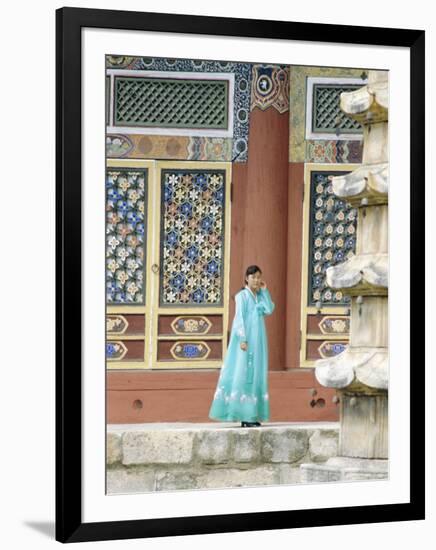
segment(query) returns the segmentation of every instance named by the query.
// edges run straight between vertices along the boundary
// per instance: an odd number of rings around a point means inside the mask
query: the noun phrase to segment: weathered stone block
[[[233,454],[235,462],[245,463],[246,462],[256,462],[260,457],[260,434],[259,430],[245,430],[243,431],[236,431],[233,433],[234,445],[234,450]]]
[[[316,430],[309,440],[309,447],[310,459],[315,462],[323,462],[327,460],[331,457],[337,456],[339,441],[339,434],[337,430]]]
[[[281,462],[292,463],[302,459],[308,450],[308,438],[307,431],[289,428],[274,428],[276,429],[262,431],[261,446],[262,457],[264,461],[276,463]]]
[[[323,482],[327,482],[340,481],[342,476],[340,471],[321,465],[301,464],[300,469],[301,483]]]
[[[197,440],[197,456],[200,461],[207,464],[214,464],[225,463],[230,460],[230,440],[231,434],[226,430],[205,431],[207,430],[198,432],[196,436]]]
[[[280,480],[279,472],[275,468],[270,465],[266,465],[258,467],[242,470],[234,468],[218,469],[213,469],[198,477],[198,486],[202,488],[240,487],[271,485],[279,484]]]
[[[106,455],[107,464],[113,464],[121,461],[122,455],[121,438],[121,434],[109,432],[107,434],[107,457]]]
[[[299,465],[295,464],[295,465],[285,463],[283,464],[278,464],[276,467],[279,474],[279,480],[280,484],[294,484],[301,483],[301,473]]]
[[[388,478],[388,460],[364,459],[360,459],[340,456],[331,458],[324,464],[312,464],[310,463],[301,465],[301,476],[302,482],[313,482],[365,480],[371,480],[384,479]]]
[[[194,436],[194,432],[186,430],[150,430],[141,432],[124,432],[122,441],[123,464],[127,465],[136,464],[187,464],[192,460]]]
[[[133,470],[125,468],[119,469],[108,469],[106,474],[107,494],[136,493],[155,491],[155,481],[154,472],[150,471]]]
[[[156,473],[156,491],[185,490],[198,488],[197,483],[197,475],[191,472],[187,472],[182,470],[183,471],[163,472]]]

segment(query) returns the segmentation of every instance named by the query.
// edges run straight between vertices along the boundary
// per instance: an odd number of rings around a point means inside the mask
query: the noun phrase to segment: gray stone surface
[[[108,432],[107,435],[107,454],[106,461],[108,465],[110,465],[121,461],[122,455],[121,439],[121,435],[116,433],[112,433]]]
[[[206,464],[214,464],[225,463],[230,460],[230,446],[231,432],[223,430],[204,430],[196,433],[196,453],[199,460]]]
[[[315,431],[309,440],[309,455],[312,462],[324,462],[331,457],[337,456],[339,441],[339,434],[337,430],[315,430]]]
[[[366,459],[358,459],[346,457],[333,457],[323,464],[316,464],[310,463],[301,465],[301,481],[306,483],[315,482],[344,481],[373,480],[384,479],[388,478],[388,460]]]
[[[235,468],[228,468],[212,469],[198,478],[198,486],[202,488],[243,487],[255,486],[272,485],[279,484],[280,480],[279,472],[269,464],[244,470]]]
[[[153,471],[134,470],[125,468],[119,468],[115,469],[107,469],[107,494],[136,493],[151,492],[155,491],[155,477]]]
[[[301,461],[307,461],[311,467],[316,460],[320,465],[335,452],[338,436],[338,423],[273,423],[257,428],[242,428],[238,425],[194,424],[176,424],[108,426],[107,480],[108,494],[123,494],[159,491],[187,490],[303,483],[304,474],[300,466]],[[338,464],[333,462],[326,471],[311,471],[306,476],[309,481],[332,481],[337,476]],[[358,475],[363,479],[365,474],[357,463],[347,465],[347,476]]]
[[[323,465],[303,464],[300,468],[301,482],[304,483],[320,482],[324,482],[341,481],[341,472],[332,468],[328,468]]]
[[[301,473],[300,468],[298,464],[279,464],[275,466],[279,474],[279,484],[296,484],[301,483]]]
[[[308,435],[306,430],[302,430],[290,428],[278,428],[273,430],[268,430],[262,431],[261,446],[262,459],[267,462],[282,462],[289,463],[296,462],[304,457],[308,449]]]
[[[248,429],[249,430],[235,431],[233,435],[234,447],[233,455],[235,462],[243,463],[248,462],[257,462],[260,458],[260,431],[256,429],[252,430]]]
[[[123,465],[139,464],[186,464],[192,461],[194,432],[185,430],[183,431],[168,430],[164,431],[130,432],[124,433],[122,439]]]
[[[186,490],[198,488],[197,480],[198,476],[196,473],[188,471],[182,471],[160,472],[156,473],[156,491]]]

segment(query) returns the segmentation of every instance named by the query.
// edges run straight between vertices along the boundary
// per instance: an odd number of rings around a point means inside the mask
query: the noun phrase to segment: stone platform
[[[339,422],[311,422],[307,423],[267,423],[259,427],[241,428],[239,423],[221,423],[193,424],[187,423],[117,424],[107,425],[107,493],[111,494],[235,487],[245,487],[267,485],[294,484],[303,482],[300,465],[322,465],[329,459],[336,456],[338,451]]]
[[[345,457],[334,457],[329,459],[323,464],[303,464],[300,466],[302,483],[315,483],[333,481],[356,481],[384,479],[388,479],[388,460],[384,459],[369,459]]]

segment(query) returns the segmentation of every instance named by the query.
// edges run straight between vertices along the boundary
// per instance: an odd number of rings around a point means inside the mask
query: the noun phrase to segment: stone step
[[[258,427],[242,428],[239,423],[167,423],[107,425],[107,492],[111,494],[174,490],[288,484],[301,483],[300,464],[321,464],[338,454],[339,422],[310,422],[304,423],[268,423]]]
[[[354,481],[379,480],[388,479],[389,475],[389,464],[387,459],[373,459],[342,457],[339,456],[330,458],[324,464],[302,464],[300,467],[300,481],[303,483],[313,483],[337,481]]]

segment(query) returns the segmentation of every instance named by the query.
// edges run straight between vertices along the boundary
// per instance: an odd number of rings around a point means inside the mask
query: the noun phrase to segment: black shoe
[[[261,426],[261,423],[259,422],[255,422],[253,423],[255,427],[256,425],[257,427]]]

